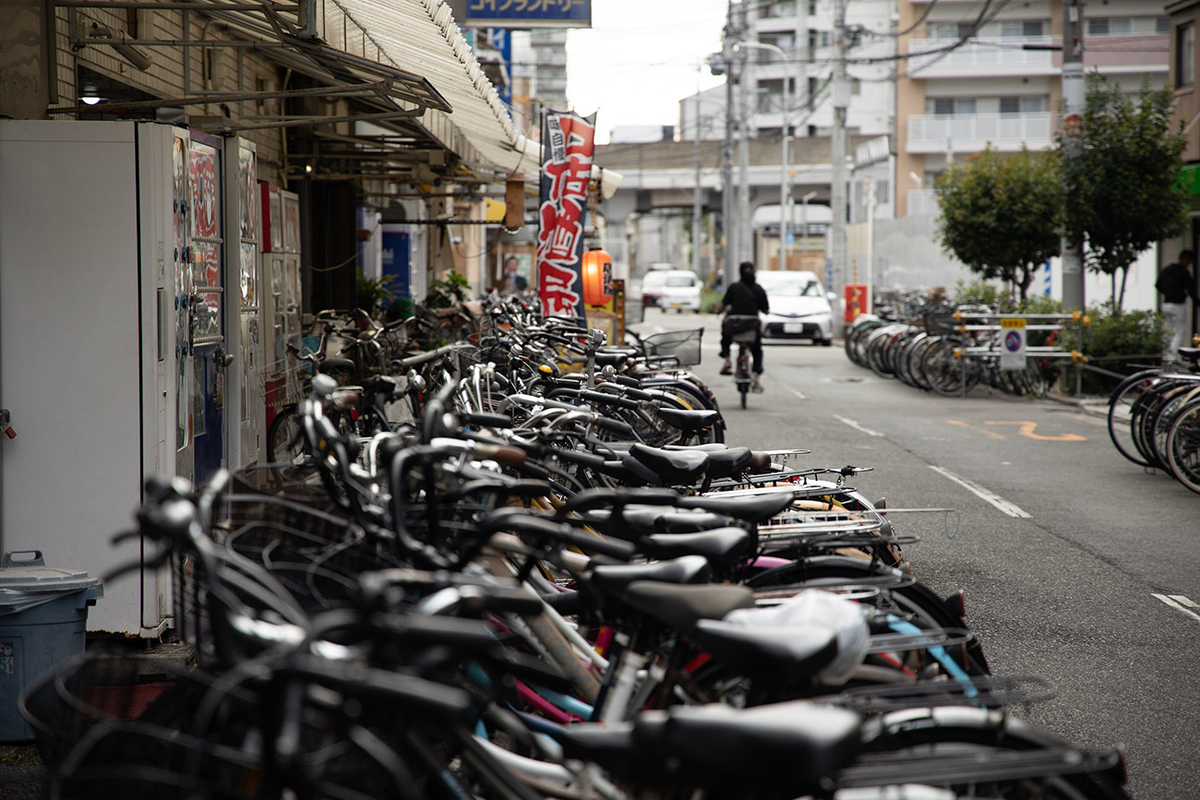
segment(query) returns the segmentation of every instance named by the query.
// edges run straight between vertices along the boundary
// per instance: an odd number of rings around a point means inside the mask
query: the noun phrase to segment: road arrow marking
[[[1187,607],[1196,608],[1200,608],[1200,605],[1186,597],[1181,595],[1165,595],[1154,593],[1151,595],[1165,604],[1200,622],[1200,615]]]
[[[1016,518],[1032,518],[1029,513],[995,493],[967,479],[962,478],[939,466],[929,465],[930,469],[957,483],[1009,516]]]
[[[1071,433],[1066,433],[1055,435],[1043,435],[1035,433],[1038,423],[1030,421],[985,421],[984,425],[1008,425],[1019,426],[1018,434],[1028,438],[1040,441],[1062,441],[1075,442],[1086,441],[1086,437]]]

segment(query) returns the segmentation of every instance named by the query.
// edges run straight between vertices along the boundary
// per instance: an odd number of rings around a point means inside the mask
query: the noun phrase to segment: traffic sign
[[[1000,370],[1024,370],[1026,366],[1026,321],[1022,318],[1002,318],[1000,321],[1002,337],[1002,346],[1000,358]]]

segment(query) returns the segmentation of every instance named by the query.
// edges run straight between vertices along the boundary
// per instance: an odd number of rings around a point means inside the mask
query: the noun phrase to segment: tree
[[[1017,288],[1023,304],[1036,268],[1060,251],[1060,224],[1062,200],[1062,183],[1057,168],[1057,155],[1051,152],[1032,153],[1023,148],[1019,154],[1001,155],[990,146],[964,164],[953,166],[940,176],[935,187],[941,214],[938,224],[943,248],[985,279],[1003,279]]]
[[[1152,244],[1177,234],[1184,223],[1188,201],[1185,190],[1178,183],[1186,141],[1181,124],[1171,124],[1172,91],[1169,87],[1152,91],[1144,80],[1136,105],[1118,86],[1096,75],[1089,75],[1083,118],[1083,143],[1079,157],[1062,159],[1067,204],[1064,213],[1065,232],[1078,244],[1082,241],[1085,263],[1089,270],[1111,276],[1114,312],[1120,314],[1130,265]]]

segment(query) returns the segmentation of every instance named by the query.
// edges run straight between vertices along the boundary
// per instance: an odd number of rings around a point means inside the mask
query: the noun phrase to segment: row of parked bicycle
[[[894,377],[908,385],[945,396],[962,396],[981,383],[1017,396],[1044,396],[1057,379],[1057,366],[1053,359],[1066,355],[1053,346],[1060,336],[1064,315],[1044,315],[1027,319],[1021,329],[1036,349],[1028,353],[1022,368],[1006,369],[1001,360],[1006,332],[998,322],[1001,316],[986,306],[944,306],[926,310],[919,321],[890,322],[874,315],[860,315],[846,333],[844,343],[847,356],[857,365],[871,369],[880,377]]]
[[[1125,458],[1144,468],[1160,470],[1173,476],[1188,489],[1200,493],[1200,348],[1192,347],[1178,350],[1185,366],[1147,369],[1129,376],[1116,387],[1110,396],[1108,412],[1108,426],[1111,439],[1118,450]]]
[[[476,343],[460,343],[401,359],[375,432],[356,427],[368,414],[351,415],[368,382],[347,386],[318,368],[275,462],[193,487],[180,480],[149,485],[137,529],[173,576],[177,633],[198,650],[199,665],[168,675],[139,656],[90,653],[30,686],[20,706],[37,733],[55,798],[400,798],[404,800],[632,800],[636,798],[925,798],[1125,798],[1123,754],[1085,752],[1013,717],[1005,707],[1048,695],[1041,681],[995,676],[966,622],[962,594],[940,596],[916,578],[900,548],[916,540],[897,531],[882,501],[872,502],[848,483],[865,468],[802,465],[803,449],[757,451],[723,444],[724,420],[705,382],[651,345],[611,346],[598,334],[513,303],[496,303]]]

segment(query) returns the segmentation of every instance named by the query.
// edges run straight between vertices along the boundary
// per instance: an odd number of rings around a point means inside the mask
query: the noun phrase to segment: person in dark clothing
[[[725,312],[731,316],[752,316],[757,317],[760,312],[765,313],[769,311],[769,302],[764,289],[756,281],[754,264],[747,261],[739,265],[740,280],[730,285],[717,309],[717,313]],[[752,369],[755,377],[752,390],[758,393],[762,392],[761,376],[763,372],[763,357],[761,327],[759,327],[754,342],[750,347],[753,361]],[[728,324],[723,324],[720,355],[725,360],[721,371],[723,375],[731,374],[730,349],[732,336],[734,332]],[[725,323],[730,322],[727,316]]]
[[[1156,283],[1156,289],[1164,296],[1162,305],[1165,325],[1171,334],[1165,357],[1168,361],[1178,360],[1178,349],[1191,343],[1188,339],[1189,317],[1187,311],[1187,300],[1189,295],[1194,302],[1200,303],[1195,285],[1195,281],[1190,268],[1194,260],[1194,252],[1185,249],[1181,251],[1177,261],[1167,266],[1160,274]]]

